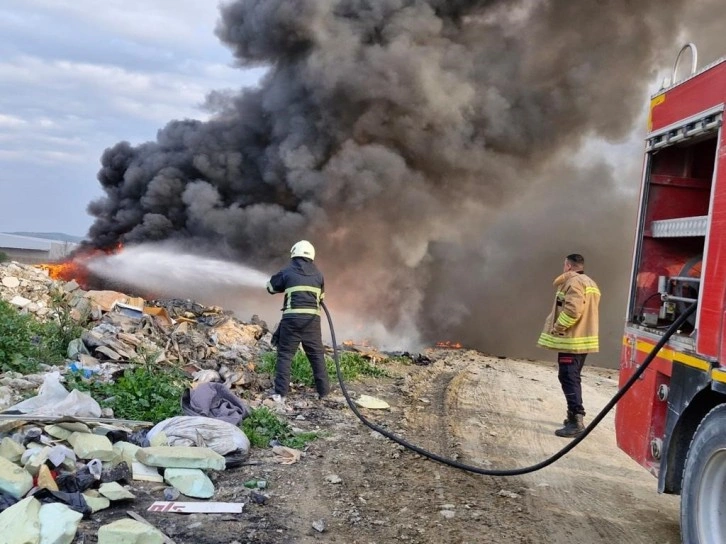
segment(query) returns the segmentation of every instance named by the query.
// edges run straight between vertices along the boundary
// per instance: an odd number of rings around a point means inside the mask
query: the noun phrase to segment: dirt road
[[[678,498],[655,494],[656,480],[616,448],[613,418],[611,413],[577,449],[547,469],[503,483],[520,488],[521,506],[531,519],[525,533],[533,542],[642,543],[680,543],[678,528]],[[552,366],[496,360],[475,361],[454,377],[448,389],[448,418],[451,433],[460,443],[462,458],[480,465],[488,459],[496,466],[528,465],[545,458],[563,445],[563,440],[551,434],[563,415],[563,402]],[[584,399],[592,417],[616,392],[615,373],[589,368],[584,375]]]
[[[305,543],[331,542],[350,544],[414,543],[627,544],[651,543],[674,544],[680,542],[678,526],[678,498],[656,494],[656,480],[616,448],[612,415],[581,445],[554,465],[532,475],[510,478],[484,477],[449,468],[406,451],[359,423],[348,407],[310,406],[287,415],[291,424],[300,429],[324,431],[325,437],[313,442],[300,462],[292,465],[276,465],[269,450],[254,450],[251,465],[217,474],[215,500],[247,502],[243,515],[182,515],[144,512],[144,516],[180,544]],[[367,415],[387,428],[428,449],[473,464],[502,468],[525,465],[544,459],[567,442],[551,434],[563,422],[564,406],[553,363],[548,365],[486,357],[473,351],[433,351],[430,366],[393,365],[388,369],[394,377],[354,383],[350,389],[388,400],[391,411],[370,411]],[[586,367],[583,380],[586,406],[592,416],[614,394],[616,373]],[[242,483],[254,477],[267,480],[267,504],[254,504]],[[84,544],[94,542],[98,525],[126,515],[116,508],[103,516],[94,516],[85,526]],[[161,496],[159,487],[139,485],[134,488],[137,512]],[[291,396],[291,404],[305,405],[311,393],[303,391]]]

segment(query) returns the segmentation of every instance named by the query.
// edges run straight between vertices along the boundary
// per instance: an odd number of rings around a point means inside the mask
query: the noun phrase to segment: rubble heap
[[[115,291],[84,290],[78,283],[53,280],[43,268],[13,263],[0,264],[0,299],[41,321],[58,319],[59,306],[70,312],[70,317],[87,329],[68,346],[68,360],[71,370],[98,373],[109,378],[129,365],[141,363],[177,365],[199,381],[221,381],[231,388],[254,385],[257,379],[253,371],[256,359],[261,352],[269,351],[271,336],[265,323],[255,318],[249,323],[244,323],[219,307],[207,307],[189,300],[146,300]],[[2,385],[10,385],[14,392],[22,396],[42,383],[44,377],[35,375],[19,376],[12,375],[3,377]],[[0,391],[0,409],[17,400]]]
[[[134,495],[122,485],[137,481],[167,483],[165,498],[175,500],[181,495],[202,499],[213,498],[216,489],[205,472],[222,470],[249,455],[250,442],[237,425],[211,418],[179,416],[161,422],[151,430],[152,422],[118,420],[86,393],[66,390],[60,382],[71,372],[112,382],[125,370],[142,364],[181,370],[195,383],[222,382],[229,388],[264,388],[270,381],[253,372],[259,353],[270,350],[270,334],[264,322],[244,323],[219,307],[206,307],[188,300],[146,300],[115,291],[84,290],[78,283],[53,280],[45,269],[13,262],[0,265],[0,299],[42,322],[71,317],[84,331],[67,345],[67,358],[61,365],[40,364],[38,374],[4,373],[0,379],[0,417],[0,533],[17,535],[17,542],[72,542],[81,519],[117,501],[134,500]],[[101,528],[99,542],[118,542],[141,535],[143,542],[162,542],[163,535],[137,520],[120,520]]]

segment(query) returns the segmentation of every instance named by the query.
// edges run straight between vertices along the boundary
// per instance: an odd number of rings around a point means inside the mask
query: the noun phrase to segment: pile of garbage
[[[40,365],[41,371],[33,374],[6,372],[0,378],[0,534],[13,535],[10,542],[72,542],[82,519],[119,501],[134,501],[134,494],[126,487],[134,481],[156,482],[167,487],[151,509],[176,511],[191,503],[177,502],[180,495],[197,499],[212,499],[216,490],[206,472],[224,470],[244,461],[249,454],[250,442],[238,425],[248,413],[246,405],[231,391],[236,388],[265,388],[270,380],[253,372],[260,353],[270,350],[271,335],[265,323],[255,318],[246,324],[218,307],[206,307],[188,300],[146,300],[115,291],[83,290],[78,283],[53,280],[45,269],[14,263],[0,264],[0,299],[41,321],[60,319],[63,311],[84,328],[82,334],[69,343],[64,365]],[[65,375],[80,372],[84,377],[113,382],[123,371],[141,364],[182,369],[194,383],[179,400],[184,414],[158,423],[115,419],[112,410],[100,406],[88,393],[64,388]],[[97,542],[163,542],[163,534],[140,519],[123,519],[100,528]]]
[[[12,262],[0,264],[0,298],[24,313],[30,314],[40,321],[59,319],[59,312],[68,312],[71,319],[84,325],[85,331],[68,345],[67,369],[110,380],[134,364],[172,365],[183,369],[198,382],[223,382],[230,388],[264,388],[254,370],[258,354],[271,350],[271,335],[265,323],[253,316],[251,323],[245,323],[218,307],[207,307],[189,300],[146,300],[115,291],[83,290],[76,281],[65,282],[50,278],[46,269]],[[44,374],[18,375],[8,372],[0,381],[0,411],[43,384]]]
[[[249,456],[250,442],[235,424],[210,417],[180,416],[163,421],[148,431],[141,422],[107,421],[91,418],[47,417],[30,414],[11,416],[0,414],[0,534],[9,535],[7,543],[45,542],[72,543],[82,519],[117,502],[132,502],[136,496],[124,485],[137,481],[166,483],[163,493],[164,501],[154,502],[152,510],[172,509],[186,503],[176,502],[180,495],[206,500],[214,496],[215,488],[206,471],[222,471]],[[123,519],[101,527],[98,534],[98,542],[162,542],[163,534],[141,521]],[[50,395],[45,388],[38,397]]]

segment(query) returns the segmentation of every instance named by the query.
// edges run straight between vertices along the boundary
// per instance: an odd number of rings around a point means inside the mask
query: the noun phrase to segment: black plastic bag
[[[80,493],[90,488],[98,481],[93,474],[91,474],[88,467],[83,467],[74,473],[66,472],[59,474],[56,479],[56,482],[61,492],[72,493]]]
[[[122,441],[128,441],[129,437],[129,433],[125,431],[121,430],[111,430],[105,435],[112,443],[116,443]]]
[[[132,444],[136,445],[140,447],[149,447],[150,443],[147,437],[148,430],[139,430],[128,435],[128,442]]]
[[[71,509],[84,515],[84,517],[88,517],[92,512],[83,495],[79,492],[70,493],[59,491],[54,491],[44,488],[35,492],[33,496],[43,504],[56,503],[61,503],[66,505]]]
[[[15,498],[0,491],[0,512],[1,512],[12,506],[19,501]]]

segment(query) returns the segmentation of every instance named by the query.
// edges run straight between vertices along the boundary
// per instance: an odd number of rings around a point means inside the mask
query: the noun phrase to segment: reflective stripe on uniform
[[[599,341],[597,336],[572,338],[555,336],[547,333],[541,333],[538,344],[545,347],[560,349],[599,349]]]
[[[284,292],[286,300],[286,306],[283,313],[299,313],[320,315],[319,305],[323,296],[321,288],[310,286],[294,286],[286,289]],[[314,294],[316,298],[316,309],[294,309],[291,307],[292,303],[292,294],[298,292],[306,292]]]
[[[557,322],[568,328],[575,324],[577,321],[577,319],[573,318],[567,314],[563,312],[561,312],[558,317]]]
[[[599,296],[601,295],[600,290],[596,287],[586,287],[585,290],[585,294],[596,294]]]
[[[303,314],[320,315],[320,310],[318,310],[310,308],[302,308],[298,309],[285,309],[282,314]]]

